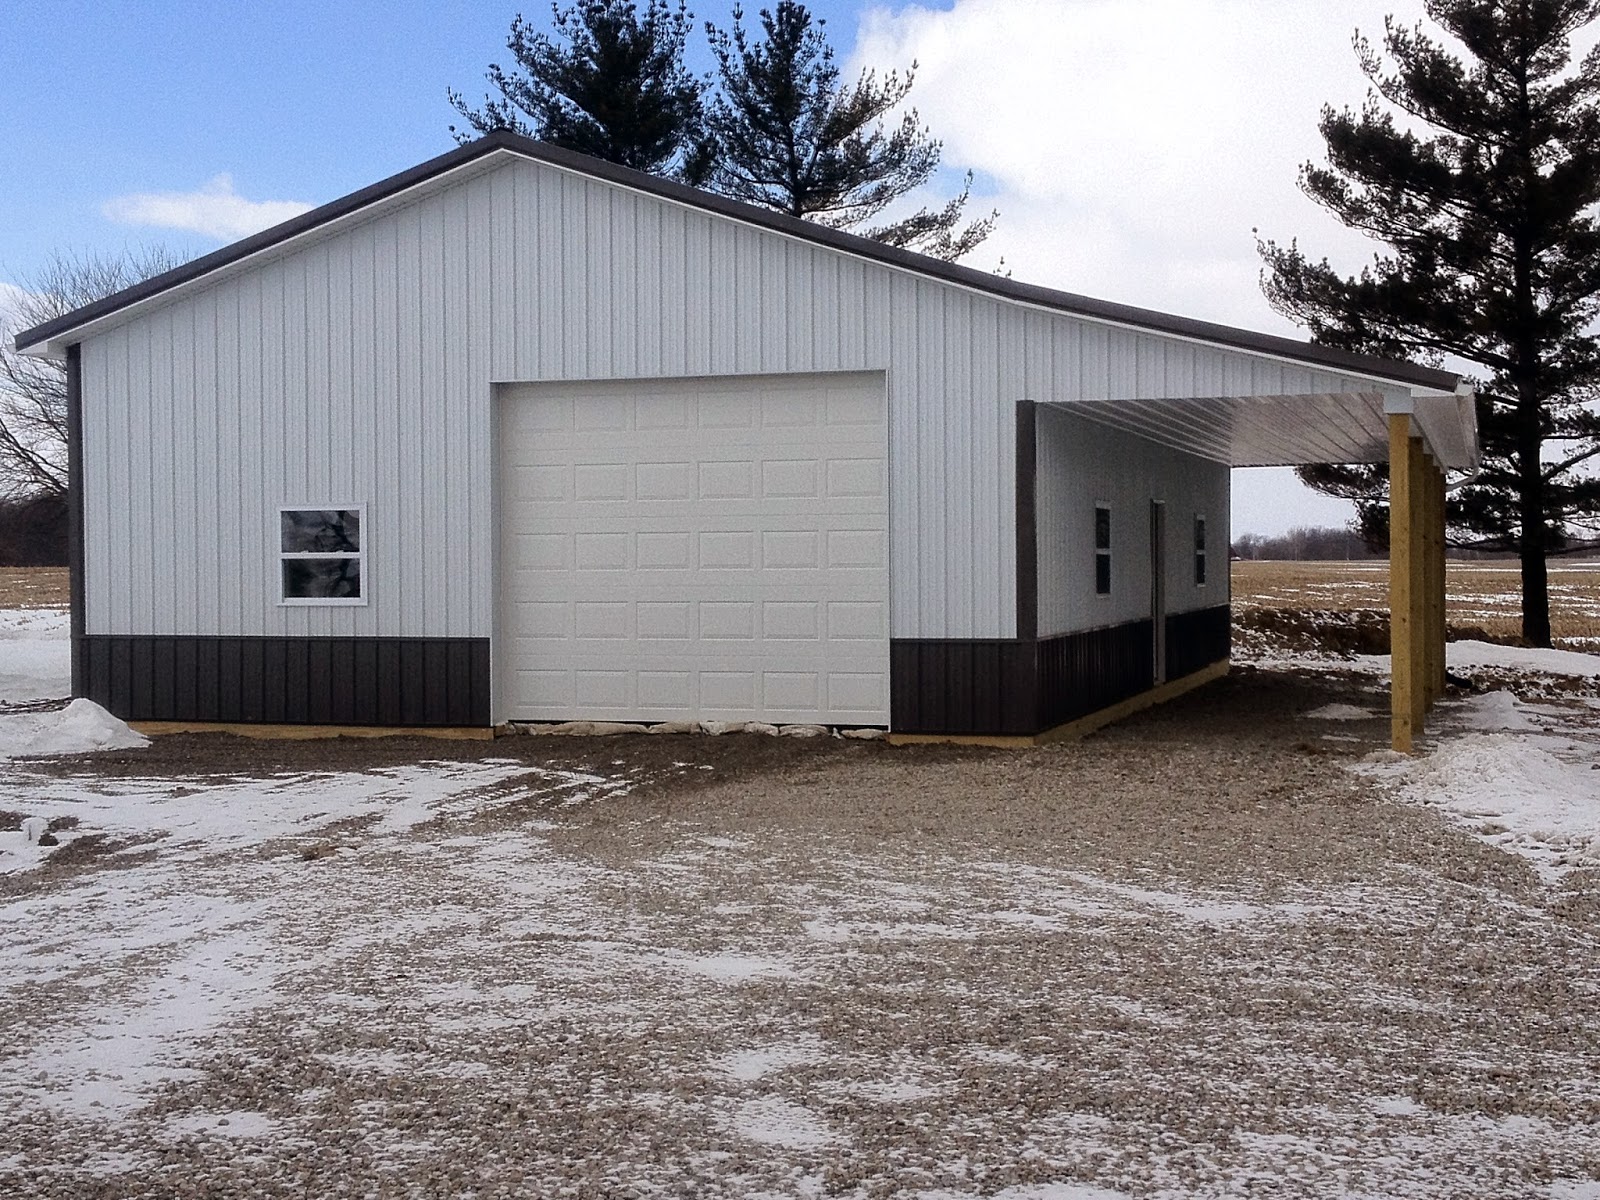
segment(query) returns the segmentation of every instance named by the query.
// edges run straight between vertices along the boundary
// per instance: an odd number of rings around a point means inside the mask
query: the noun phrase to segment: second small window
[[[1094,534],[1095,544],[1095,589],[1097,594],[1108,596],[1111,592],[1111,510],[1108,505],[1096,504],[1095,509]]]
[[[1196,586],[1204,586],[1207,580],[1206,518],[1202,515],[1196,515],[1194,521],[1194,579]]]

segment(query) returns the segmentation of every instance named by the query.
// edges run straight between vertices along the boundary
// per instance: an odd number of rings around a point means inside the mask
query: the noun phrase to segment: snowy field
[[[1078,747],[1010,755],[827,744],[756,747],[772,764],[741,768],[702,738],[551,748],[559,739],[509,739],[480,751],[439,743],[398,762],[379,747],[261,766],[269,751],[208,738],[150,746],[95,709],[1,713],[0,888],[0,1196],[903,1196],[931,1200],[1110,1200],[1148,1196],[1507,1197],[1600,1200],[1600,661],[1461,644],[1451,663],[1494,687],[1444,704],[1415,760],[1388,755],[1382,660],[1280,659],[1207,701],[1127,725]],[[0,683],[11,706],[65,693],[64,617],[0,612]],[[23,756],[101,748],[63,764]]]
[[[1386,609],[1388,601],[1388,563],[1382,559],[1362,562],[1309,562],[1237,561],[1231,564],[1232,596],[1234,605],[1323,610]],[[1515,561],[1448,561],[1448,620],[1454,627],[1479,627],[1495,637],[1520,633],[1521,592],[1520,569]],[[1555,559],[1548,565],[1552,628],[1557,644],[1584,650],[1600,647],[1600,561]]]

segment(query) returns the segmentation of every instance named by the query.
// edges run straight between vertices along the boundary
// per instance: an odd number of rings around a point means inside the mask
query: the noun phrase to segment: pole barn
[[[70,385],[74,691],[147,728],[262,724],[488,730],[512,721],[757,722],[884,727],[894,737],[1036,742],[1178,693],[1227,670],[1230,467],[1390,460],[1395,482],[1395,745],[1408,747],[1442,681],[1442,472],[1473,470],[1478,453],[1472,396],[1451,374],[1029,286],[741,204],[502,132],[495,134],[17,337],[19,349],[66,360]]]

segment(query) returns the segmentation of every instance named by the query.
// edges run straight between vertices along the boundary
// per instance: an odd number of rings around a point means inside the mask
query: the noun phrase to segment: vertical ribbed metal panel
[[[1176,614],[1228,604],[1229,468],[1076,417],[1067,409],[1040,406],[1037,419],[1037,521],[1039,589],[1039,635],[1045,637],[1141,620],[1150,616],[1149,504],[1154,500],[1167,505],[1166,600],[1168,613]],[[1096,503],[1109,502],[1112,512],[1112,593],[1106,597],[1095,593],[1093,522]],[[1208,568],[1206,585],[1194,584],[1193,521],[1196,514],[1207,518]]]
[[[86,340],[83,350],[87,631],[94,634],[484,637],[492,630],[491,387],[492,382],[871,370],[887,372],[890,405],[892,629],[894,638],[1001,638],[1015,636],[1014,415],[1017,401],[1370,390],[1338,376],[1237,352],[1031,309],[527,160],[504,158],[375,210],[370,218],[225,275]],[[368,605],[288,609],[277,604],[274,516],[279,504],[366,503]],[[1165,457],[1149,465],[1205,487],[1224,563],[1226,472]],[[1082,627],[1084,604],[1041,588],[1041,626]],[[1041,432],[1040,449],[1080,492],[1093,476],[1065,442],[1054,451]],[[1057,548],[1041,508],[1041,570]]]

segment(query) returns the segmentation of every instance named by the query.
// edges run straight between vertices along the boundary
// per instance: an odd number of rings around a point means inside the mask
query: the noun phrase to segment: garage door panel
[[[699,464],[699,484],[697,498],[701,500],[748,500],[754,498],[755,463],[748,459],[705,462]]]
[[[692,602],[684,600],[669,601],[644,601],[638,603],[636,611],[637,632],[641,642],[662,641],[688,641],[695,636],[695,607]]]
[[[873,641],[887,638],[887,606],[880,602],[870,601],[832,601],[827,604],[827,635],[832,640],[860,640]]]
[[[816,601],[768,600],[761,604],[761,634],[764,639],[817,641],[821,635],[820,604]]]
[[[827,461],[827,496],[832,499],[853,498],[878,498],[886,495],[885,464],[880,460],[834,458]]]
[[[750,641],[756,637],[755,605],[749,601],[703,601],[697,604],[698,632],[699,638],[704,641]]]
[[[610,395],[599,392],[590,392],[581,402],[573,401],[572,429],[579,433],[612,432],[626,431],[632,426],[636,400],[632,396]]]
[[[689,429],[694,427],[694,406],[689,396],[656,394],[636,397],[634,410],[635,428],[664,431]]]
[[[506,717],[527,719],[707,719],[886,724],[888,696],[888,518],[884,395],[881,375],[638,382],[506,389],[502,422],[502,625],[497,670]]]
[[[648,711],[674,712],[699,708],[694,672],[686,670],[672,670],[662,671],[640,670],[638,674],[639,708]]]
[[[512,539],[510,559],[512,564],[509,569],[513,573],[550,570],[565,570],[570,568],[572,560],[572,536],[564,533],[545,533],[518,536]]]
[[[828,531],[826,538],[826,564],[831,568],[887,569],[887,532],[881,529],[859,530],[846,530],[836,529]]]
[[[769,459],[762,464],[762,499],[786,499],[817,498],[820,494],[820,483],[823,465],[816,459]]]
[[[579,532],[574,535],[573,569],[577,571],[617,571],[630,569],[633,565],[633,539],[629,534],[620,532]]]
[[[635,568],[642,571],[690,571],[694,566],[694,533],[687,531],[674,530],[661,532],[644,532],[635,534]]]
[[[757,673],[752,670],[723,670],[702,670],[698,672],[700,687],[700,715],[702,719],[749,719],[749,714],[760,710],[757,700]]]

